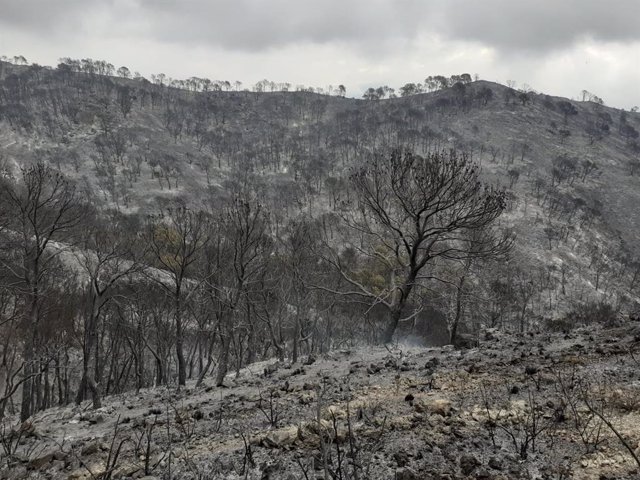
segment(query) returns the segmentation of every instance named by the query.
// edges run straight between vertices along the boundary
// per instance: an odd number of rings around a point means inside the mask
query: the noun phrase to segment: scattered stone
[[[461,456],[459,463],[461,470],[464,475],[470,475],[477,467],[481,465],[480,461],[472,454],[465,454]]]
[[[425,369],[429,370],[433,370],[436,368],[440,365],[440,361],[437,357],[433,357],[427,361],[425,365]]]
[[[263,372],[265,377],[269,377],[274,374],[278,370],[280,365],[277,361],[276,363],[268,365],[265,367]]]
[[[315,396],[313,392],[309,393],[305,393],[301,394],[298,398],[299,403],[302,405],[307,405],[311,404],[315,400]]]
[[[101,445],[97,442],[92,442],[82,448],[81,453],[81,455],[85,456],[89,456],[94,454],[100,451],[101,449]]]
[[[427,397],[420,397],[415,399],[413,405],[415,409],[418,413],[425,413],[439,415],[443,417],[450,415],[452,406],[450,399]]]
[[[375,374],[381,371],[382,370],[382,366],[374,364],[371,364],[367,369],[367,373],[370,374]]]
[[[420,475],[414,470],[408,467],[399,469],[396,472],[395,480],[420,480],[424,478],[424,477]]]
[[[398,467],[405,467],[409,462],[410,455],[403,451],[400,452],[397,452],[393,454],[394,460],[395,460]]]
[[[269,433],[263,438],[262,443],[266,448],[284,448],[293,444],[300,436],[299,428],[296,425],[276,430]]]
[[[50,463],[54,458],[54,453],[49,453],[47,454],[33,459],[28,462],[27,468],[31,470],[39,470]]]
[[[488,466],[493,469],[496,470],[502,470],[503,466],[503,464],[502,460],[496,457],[491,457],[488,462]]]
[[[95,414],[90,416],[89,415],[88,422],[93,425],[102,423],[104,422],[104,418],[103,415],[99,414]]]

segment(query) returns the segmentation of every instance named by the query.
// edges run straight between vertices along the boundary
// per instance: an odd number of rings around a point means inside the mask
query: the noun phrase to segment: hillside
[[[479,348],[461,351],[400,345],[395,348],[342,349],[317,357],[309,357],[300,365],[270,361],[253,364],[228,377],[226,389],[188,384],[185,389],[156,388],[106,397],[104,407],[92,412],[88,401],[78,406],[55,407],[39,414],[20,427],[1,433],[6,446],[16,449],[0,472],[0,479],[41,478],[78,480],[95,478],[194,479],[315,479],[332,478],[355,479],[548,479],[567,478],[589,480],[638,478],[640,467],[604,421],[610,422],[637,456],[640,425],[638,350],[640,327],[637,322],[622,329],[580,329],[572,334],[505,335],[491,328],[482,333]]]
[[[459,76],[432,85],[429,92],[390,98],[369,94],[362,100],[304,90],[281,92],[276,84],[261,81],[250,92],[224,82],[107,75],[98,62],[65,60],[57,68],[0,63],[0,478],[24,478],[226,478],[363,480],[367,478],[638,478],[638,319],[640,315],[640,114],[608,108],[600,102],[580,102]]]
[[[485,181],[505,186],[512,194],[502,224],[517,233],[514,271],[500,274],[510,279],[524,271],[550,299],[525,306],[533,318],[556,318],[579,303],[604,300],[625,313],[635,309],[640,239],[639,186],[640,178],[639,114],[612,109],[594,102],[576,102],[531,92],[524,94],[501,85],[480,81],[426,94],[383,100],[358,100],[305,92],[193,91],[136,80],[73,72],[68,69],[16,66],[4,63],[0,72],[2,80],[0,139],[5,167],[15,175],[16,168],[43,157],[80,184],[102,209],[115,208],[126,213],[158,213],[178,199],[200,208],[252,185],[278,226],[302,213],[318,219],[335,217],[349,194],[346,181],[350,168],[360,164],[369,153],[404,145],[421,152],[453,148],[467,153],[480,163]]]

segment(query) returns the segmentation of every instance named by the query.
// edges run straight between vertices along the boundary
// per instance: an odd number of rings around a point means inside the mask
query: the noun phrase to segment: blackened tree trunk
[[[357,262],[346,262],[338,251],[326,241],[324,259],[338,270],[341,279],[349,285],[348,289],[338,291],[319,286],[338,295],[358,296],[370,300],[372,304],[383,304],[389,313],[380,338],[386,343],[391,342],[399,322],[417,313],[419,306],[411,312],[405,311],[415,290],[436,277],[427,269],[436,259],[445,260],[498,256],[507,251],[512,244],[510,235],[493,236],[488,229],[505,209],[505,192],[481,184],[479,180],[479,168],[466,153],[461,155],[454,151],[433,153],[423,157],[414,154],[410,151],[398,149],[389,154],[376,154],[363,166],[353,171],[350,177],[351,185],[356,194],[357,205],[343,214],[343,222],[358,237],[352,246],[355,252],[360,252],[376,272],[386,272],[385,286],[368,284]],[[471,252],[461,237],[478,229],[488,232]]]
[[[60,269],[55,269],[57,257],[63,249],[61,245],[70,243],[75,228],[82,218],[84,213],[74,188],[61,174],[45,164],[40,162],[30,167],[22,169],[20,178],[16,184],[3,184],[0,190],[0,223],[17,235],[8,240],[8,247],[15,250],[19,259],[16,263],[11,258],[3,265],[15,273],[19,280],[16,286],[18,294],[24,298],[26,306],[22,324],[24,329],[22,354],[24,365],[22,371],[22,394],[20,418],[24,421],[33,414],[35,377],[39,371],[39,346],[43,344],[40,329],[40,309],[45,287],[54,282],[45,281]],[[59,242],[55,249],[50,246],[55,241]]]

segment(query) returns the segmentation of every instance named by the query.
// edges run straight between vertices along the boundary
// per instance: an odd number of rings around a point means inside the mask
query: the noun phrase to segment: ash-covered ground
[[[364,348],[338,351],[294,365],[272,361],[255,364],[227,378],[226,388],[159,388],[104,398],[104,407],[93,412],[89,403],[49,409],[21,425],[13,418],[6,419],[0,432],[2,441],[0,479],[263,479],[490,479],[640,479],[640,324],[632,323],[621,328],[588,327],[570,333],[504,334],[494,330],[483,330],[476,348],[461,350],[407,346]]]

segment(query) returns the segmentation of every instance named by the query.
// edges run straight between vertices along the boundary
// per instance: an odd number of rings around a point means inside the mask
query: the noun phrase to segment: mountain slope
[[[508,211],[501,223],[517,233],[515,268],[497,275],[513,281],[512,275],[528,272],[526,281],[535,281],[550,299],[525,306],[536,318],[555,317],[578,302],[603,299],[628,312],[637,300],[635,281],[640,245],[640,180],[638,132],[640,115],[589,102],[576,102],[540,94],[519,92],[494,83],[478,81],[431,93],[392,99],[367,101],[302,92],[190,91],[148,82],[72,72],[65,68],[18,67],[3,63],[0,88],[0,144],[7,171],[15,176],[16,168],[42,156],[80,183],[102,208],[116,208],[129,213],[154,213],[178,199],[189,204],[202,206],[251,185],[280,224],[302,212],[317,218],[334,214],[349,197],[348,172],[372,151],[405,145],[419,152],[453,147],[469,154],[481,164],[485,181],[503,185],[511,191]]]

